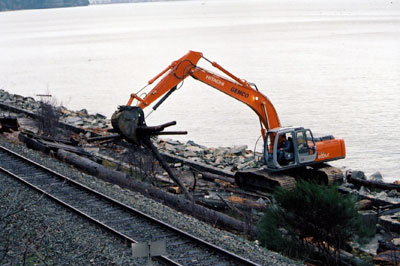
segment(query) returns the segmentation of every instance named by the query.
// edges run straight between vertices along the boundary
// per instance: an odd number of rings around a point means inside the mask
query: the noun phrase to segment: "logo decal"
[[[326,153],[322,152],[318,155],[319,160],[320,159],[328,158],[330,155],[330,153]]]
[[[224,82],[212,76],[208,75],[206,75],[206,79],[210,80],[219,85],[224,86]]]
[[[248,98],[249,96],[249,94],[245,92],[234,87],[231,88],[231,92],[232,92],[241,96],[245,98]]]

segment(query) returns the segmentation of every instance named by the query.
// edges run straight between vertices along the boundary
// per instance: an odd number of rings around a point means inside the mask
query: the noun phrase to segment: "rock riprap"
[[[77,127],[92,129],[100,128],[103,129],[111,128],[110,120],[107,120],[105,116],[100,114],[88,114],[87,110],[83,109],[79,111],[72,111],[63,106],[54,106],[55,110],[59,113],[59,121],[64,122]],[[20,95],[8,93],[8,92],[0,89],[0,102],[9,105],[19,108],[32,113],[39,114],[41,113],[43,103],[52,104],[51,98],[47,97],[42,101],[37,101],[31,97],[25,97]]]

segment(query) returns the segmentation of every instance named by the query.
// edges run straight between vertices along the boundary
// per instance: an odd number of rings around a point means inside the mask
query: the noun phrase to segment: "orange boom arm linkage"
[[[281,126],[276,110],[268,98],[246,81],[238,78],[223,68],[218,64],[203,57],[202,53],[193,51],[189,51],[186,55],[174,62],[159,74],[147,83],[152,84],[157,79],[166,74],[143,99],[132,93],[127,105],[131,105],[134,99],[138,100],[138,106],[143,109],[151,104],[166,93],[176,87],[186,77],[190,76],[209,85],[249,106],[259,117],[261,124],[262,137],[265,138],[266,132],[270,129],[276,128]],[[203,58],[209,62],[215,67],[232,79],[228,79],[197,66],[198,61]]]

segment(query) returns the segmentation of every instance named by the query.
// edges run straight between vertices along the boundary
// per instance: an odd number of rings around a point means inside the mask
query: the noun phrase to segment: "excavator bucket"
[[[139,107],[125,106],[120,106],[118,110],[113,114],[111,120],[113,128],[127,141],[137,145],[140,145],[148,141],[151,136],[162,135],[183,135],[188,133],[185,131],[164,131],[164,129],[171,126],[176,125],[176,122],[174,121],[155,126],[147,126],[145,122],[145,118],[143,110]]]
[[[139,129],[146,126],[144,118],[144,114],[142,109],[138,107],[126,106],[120,106],[118,110],[113,114],[111,120],[113,128],[128,141],[132,143],[140,145],[144,137],[145,137]]]

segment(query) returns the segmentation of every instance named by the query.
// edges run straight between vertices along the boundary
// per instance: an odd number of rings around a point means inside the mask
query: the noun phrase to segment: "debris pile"
[[[258,167],[262,165],[261,160],[262,155],[257,153],[255,158],[254,153],[245,145],[229,147],[225,147],[211,148],[200,145],[190,140],[185,143],[176,140],[168,139],[155,139],[154,144],[162,151],[198,162],[213,166],[230,172]],[[63,106],[57,107],[60,116],[60,121],[76,127],[94,130],[95,129],[101,129],[106,130],[111,128],[111,122],[103,115],[98,113],[94,114],[89,114],[87,110],[83,109],[78,111],[72,111]],[[24,97],[16,94],[12,94],[0,89],[0,103],[11,105],[29,112],[36,114],[40,113],[41,106],[40,102],[31,97]],[[38,132],[32,132],[36,134]]]

